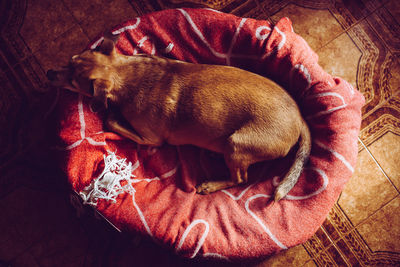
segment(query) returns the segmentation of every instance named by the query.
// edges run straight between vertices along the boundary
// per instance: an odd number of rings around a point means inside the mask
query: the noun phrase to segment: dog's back
[[[109,104],[118,109],[131,126],[127,128],[116,120],[107,119],[107,125],[113,130],[140,144],[151,145],[161,145],[164,141],[174,145],[191,144],[223,154],[231,175],[231,181],[207,182],[197,187],[197,193],[209,193],[248,181],[247,170],[250,165],[257,162],[286,156],[292,147],[299,141],[299,149],[296,154],[295,162],[276,190],[275,200],[279,200],[287,194],[297,181],[301,170],[307,159],[310,152],[310,133],[294,100],[278,85],[264,77],[236,68],[225,66],[195,64],[153,56],[142,55],[129,57],[116,53],[112,42],[106,39],[98,51],[87,51],[72,58],[68,71],[73,89],[87,95],[91,94],[107,108]]]

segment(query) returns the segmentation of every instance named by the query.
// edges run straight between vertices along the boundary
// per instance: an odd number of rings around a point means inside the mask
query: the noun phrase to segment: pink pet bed
[[[312,133],[313,143],[311,156],[297,184],[283,200],[273,205],[271,198],[275,187],[291,165],[294,153],[283,159],[257,164],[249,169],[251,183],[208,195],[195,194],[195,186],[203,181],[208,174],[214,177],[230,177],[221,155],[205,152],[204,158],[200,160],[201,149],[191,146],[174,147],[166,144],[161,147],[141,146],[104,129],[102,115],[91,111],[88,98],[64,91],[58,105],[58,132],[63,148],[61,163],[74,190],[80,194],[84,202],[94,206],[102,215],[123,232],[139,232],[172,249],[178,254],[187,257],[217,258],[231,261],[263,257],[302,243],[312,236],[323,222],[354,170],[358,150],[357,141],[361,119],[361,108],[364,102],[363,96],[344,80],[327,74],[317,63],[318,58],[303,39],[295,33],[288,18],[283,18],[274,26],[266,21],[242,18],[208,9],[174,9],[148,14],[123,23],[112,30],[112,34],[120,34],[117,51],[124,54],[148,53],[195,63],[220,64],[236,66],[273,79],[291,93],[299,105]],[[92,49],[101,43],[102,37],[89,44]]]

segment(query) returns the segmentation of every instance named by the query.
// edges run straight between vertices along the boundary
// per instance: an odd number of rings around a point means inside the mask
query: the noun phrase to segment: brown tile
[[[113,0],[99,5],[95,5],[90,8],[85,14],[85,18],[80,22],[80,24],[90,39],[95,37],[101,33],[109,30],[116,25],[130,19],[132,19],[138,16],[136,12],[127,0]]]
[[[261,263],[256,265],[256,266],[260,267],[265,266],[302,266],[309,262],[312,259],[302,245],[298,245],[298,246],[291,248],[271,257]]]
[[[1,175],[0,184],[0,199],[1,199],[9,194],[14,191],[21,186],[22,178],[21,172],[19,171],[17,167],[14,166],[17,164],[13,164],[11,163],[6,166],[11,169],[5,171],[5,173]],[[3,164],[7,162],[5,161],[0,166],[3,167]],[[0,144],[0,148],[5,148],[1,146],[1,142]],[[0,223],[2,223],[1,221],[0,219]],[[0,203],[1,205],[1,200]]]
[[[340,235],[335,226],[330,220],[331,219],[326,219],[323,224],[322,226],[324,230],[326,235],[328,235],[331,240],[336,240],[340,238]]]
[[[346,266],[347,264],[341,251],[335,246],[331,246],[327,251],[337,266]]]
[[[385,79],[385,83],[387,79],[388,80],[387,82],[390,89],[391,94],[392,98],[394,96],[399,96],[400,94],[400,53],[396,53],[398,54],[394,54],[389,68],[391,74],[387,76],[389,77]]]
[[[20,187],[2,199],[2,204],[4,208],[2,210],[7,216],[9,223],[13,225],[23,241],[28,244],[33,244],[38,242],[45,236],[58,229],[66,224],[74,225],[74,217],[71,213],[70,207],[63,195],[57,192],[49,192],[30,189],[26,187]]]
[[[386,7],[384,7],[379,9],[369,16],[367,18],[368,23],[372,26],[377,33],[391,51],[400,51],[400,26],[399,24]]]
[[[357,66],[357,72],[356,76],[357,82],[357,89],[363,93],[366,102],[362,109],[362,121],[360,137],[368,145],[381,136],[383,131],[387,130],[387,123],[380,120],[385,117],[381,117],[391,113],[387,108],[382,108],[383,103],[391,96],[391,90],[388,83],[390,79],[392,66],[395,58],[386,47],[382,41],[365,19],[348,30],[347,33],[357,47],[362,53]],[[372,125],[376,122],[379,124]]]
[[[326,0],[324,1],[291,1],[300,7],[305,8],[317,10],[327,10],[335,17],[337,21],[344,29],[348,29],[353,26],[360,21],[382,6],[387,0],[368,0],[352,1],[340,0],[330,1]],[[278,12],[286,7],[290,1],[280,0],[259,0],[261,5],[267,14],[268,15],[272,15]]]
[[[348,261],[356,261],[362,263],[361,265],[365,265],[365,263],[369,262],[370,257],[371,257],[369,248],[368,247],[362,237],[357,230],[353,230],[343,237],[338,244],[339,247],[350,260]],[[356,260],[352,259],[350,259],[354,256]],[[350,252],[353,256],[349,256]]]
[[[6,207],[2,204],[3,202],[2,200],[0,203],[0,208],[2,211],[2,216],[0,216],[0,226],[1,230],[0,247],[0,259],[7,261],[11,260],[19,255],[28,249],[32,244],[27,242],[22,238],[17,230],[13,221],[8,218],[8,214],[5,210]]]
[[[345,187],[338,202],[339,205],[350,220],[353,225],[357,225],[378,210],[397,195],[397,192],[385,177],[366,150],[364,150],[359,153],[357,163],[354,174]]]
[[[282,1],[264,0],[258,0],[259,3],[264,12],[267,16],[271,16],[278,12],[287,5],[287,3],[286,1]]]
[[[400,101],[399,101],[398,97],[391,99],[382,106],[378,107],[371,113],[362,122],[362,129],[359,135],[365,145],[367,146],[371,144],[377,140],[389,131],[394,132],[392,133],[400,134],[400,118],[399,105]]]
[[[343,33],[337,38],[325,46],[316,51],[319,56],[319,64],[323,67],[325,71],[334,76],[338,76],[344,79],[354,86],[354,88],[357,88],[357,70],[359,61],[362,54],[358,47],[354,43],[350,37],[345,33]]]
[[[94,14],[90,14],[92,13],[96,10],[100,10],[102,7],[106,8],[105,6],[113,2],[113,0],[93,0],[89,1],[73,0],[62,0],[62,1],[72,14],[78,22],[87,19],[88,16],[92,16]]]
[[[157,11],[169,9],[182,8],[210,8],[214,9],[219,10],[228,4],[235,1],[230,0],[226,1],[182,1],[170,0],[156,1],[142,1],[148,3],[137,3],[141,1],[130,1],[130,3],[136,8],[134,9],[138,11],[137,6],[144,7],[146,6],[152,10],[148,10],[147,14],[152,11]],[[238,3],[239,5],[242,0],[239,0]],[[146,9],[140,8],[141,11]]]
[[[306,251],[307,251],[311,258],[315,259],[317,257],[322,254],[323,254],[326,249],[325,245],[324,247],[317,235],[314,235],[306,241],[303,245]]]
[[[336,203],[332,208],[327,218],[323,224],[323,226],[325,230],[332,240],[337,240],[342,237],[349,232],[354,228],[350,221],[339,205]]]
[[[141,1],[129,0],[130,4],[134,7],[135,11],[137,12],[139,16],[141,16],[148,13],[160,10],[163,9],[159,6],[160,2],[154,1],[151,2],[147,1]],[[165,3],[163,0],[162,4],[163,3]]]
[[[331,2],[331,1],[324,0],[320,1],[297,1],[277,0],[258,0],[260,4],[260,6],[264,9],[267,14],[271,16],[275,14],[286,7],[287,5],[291,5],[292,3],[296,4],[296,6],[309,9],[320,10],[327,9],[333,6]]]
[[[400,196],[398,196],[363,223],[359,226],[357,228],[358,231],[368,245],[372,251],[381,251],[400,252],[400,244],[399,240],[400,234]]]
[[[18,255],[17,258],[13,259],[10,263],[10,266],[23,266],[38,267],[40,266],[37,262],[35,258],[28,252],[26,252],[21,255]]]
[[[303,265],[301,266],[306,267],[313,267],[317,266],[316,263],[312,260],[311,260],[307,262]]]
[[[387,0],[364,0],[354,1],[338,0],[334,0],[334,8],[333,10],[335,14],[340,22],[345,28],[349,28],[357,23],[363,19],[382,6]]]
[[[222,12],[234,14],[234,15],[242,17],[247,17],[261,19],[260,16],[264,16],[264,10],[258,5],[257,1],[253,0],[250,0],[246,1],[242,1],[245,2],[241,4],[239,0],[236,4],[234,0],[231,5],[226,6],[222,9],[221,10]]]
[[[391,132],[386,133],[386,134],[369,146],[369,149],[375,158],[388,176],[388,177],[394,184],[400,190],[400,156],[399,158],[400,152],[400,136],[395,134]]]
[[[84,260],[84,256],[88,245],[88,242],[85,236],[82,232],[76,231],[80,229],[66,225],[47,235],[29,249],[29,253],[36,259],[40,266],[59,266],[61,262],[63,266],[82,266]]]
[[[44,70],[47,70],[51,68],[59,68],[59,67],[67,64],[69,60],[72,56],[81,52],[85,49],[89,42],[89,40],[82,30],[79,25],[75,24],[75,26],[55,40],[47,43],[38,51],[34,54]]]
[[[41,1],[28,1],[27,5],[27,9],[23,24],[19,32],[22,37],[31,50],[34,52],[43,44],[57,38],[73,26],[74,20],[70,13],[65,7],[61,1],[45,0]]]
[[[313,260],[317,266],[335,266],[335,264],[334,260],[328,251],[324,251],[322,252],[313,258]]]
[[[270,18],[276,23],[281,17],[287,17],[292,20],[294,31],[305,39],[312,49],[317,50],[338,36],[343,30],[341,26],[328,10],[324,9],[322,10],[318,10],[306,8],[293,4],[289,4]]]
[[[398,60],[395,55],[388,50],[385,45],[367,21],[363,20],[351,28],[346,32],[356,46],[362,53],[357,65],[354,68],[357,85],[357,89],[361,91],[365,98],[366,102],[362,109],[362,115],[363,117],[360,136],[364,143],[368,145],[372,143],[389,130],[396,129],[400,124],[400,120],[396,119],[400,114],[400,109],[390,105],[384,104],[398,92],[397,77]]]
[[[320,227],[317,231],[314,236],[319,239],[323,247],[327,247],[332,244],[330,237],[329,238],[324,228],[322,227]]]
[[[20,67],[23,71],[25,75],[27,84],[29,80],[30,87],[31,86],[29,91],[39,92],[43,92],[45,91],[44,87],[46,87],[47,79],[47,78],[40,63],[34,55],[28,57],[19,64]],[[20,80],[22,78],[20,74],[19,76]],[[15,67],[14,70],[16,69]],[[32,100],[34,99],[29,99]]]
[[[394,59],[393,55],[391,54],[382,41],[365,19],[349,29],[346,33],[354,44],[349,46],[342,46],[342,51],[345,51],[351,47],[357,48],[361,54],[357,61],[357,65],[354,66],[354,71],[356,71],[356,75],[352,74],[353,78],[352,82],[354,86],[354,78],[357,82],[357,89],[362,92],[366,100],[366,102],[363,108],[363,118],[370,115],[368,114],[385,100],[383,93],[387,92],[387,88],[384,84],[384,81],[390,77],[390,66]],[[354,62],[353,58],[349,57],[350,61]],[[336,58],[330,58],[335,62]]]
[[[400,65],[393,55],[388,60],[384,62],[383,66],[387,65],[379,78],[379,90],[375,92],[374,98],[378,101],[372,101],[367,104],[371,109],[363,115],[363,119],[361,127],[360,137],[364,143],[367,146],[373,143],[389,131],[400,135]],[[378,102],[375,107],[371,106],[373,102]]]
[[[0,128],[2,129],[0,132],[0,166],[3,167],[8,164],[15,154],[16,146],[14,133],[15,125],[18,124],[18,115],[23,104],[23,100],[20,94],[19,85],[15,83],[15,78],[14,74],[8,71],[4,72],[0,70],[0,97],[1,101],[0,108]],[[6,191],[8,190],[7,185],[17,185],[16,181],[12,180],[6,180],[3,173],[0,181],[0,196]],[[7,186],[2,187],[3,185]]]
[[[0,8],[0,12],[1,16],[0,21],[1,27],[2,29],[0,35],[0,49],[3,56],[6,61],[12,66],[16,64],[23,58],[31,54],[30,50],[27,46],[25,41],[21,37],[19,33],[21,27],[26,17],[26,13],[27,3],[23,1],[3,1]]]
[[[397,0],[389,0],[385,5],[385,7],[396,21],[399,25],[400,23],[400,2]]]
[[[348,265],[353,266],[351,267],[361,266],[361,264],[357,258],[353,253],[351,248],[348,245],[343,239],[340,239],[336,244],[336,248],[341,251],[340,252],[343,258],[345,258]]]
[[[81,266],[81,262],[87,246],[87,239],[76,219],[72,209],[67,201],[67,195],[53,190],[49,188],[45,191],[24,187],[20,187],[1,200],[1,210],[6,219],[6,225],[10,226],[1,230],[7,230],[9,236],[6,241],[8,256],[15,258],[15,266],[34,266],[38,265],[43,266]],[[0,243],[0,254],[4,249],[3,244]],[[27,264],[33,259],[37,264]],[[38,177],[32,177],[32,179],[41,179]],[[15,234],[12,234],[14,229]]]

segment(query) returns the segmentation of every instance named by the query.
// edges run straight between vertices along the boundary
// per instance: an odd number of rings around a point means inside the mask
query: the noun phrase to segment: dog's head
[[[113,74],[112,67],[116,57],[115,44],[117,38],[113,38],[105,37],[101,45],[96,50],[87,50],[78,55],[74,55],[69,61],[68,65],[58,70],[50,70],[46,73],[51,85],[60,88],[64,88],[91,97],[100,102],[107,108],[107,101],[108,95],[113,87]]]

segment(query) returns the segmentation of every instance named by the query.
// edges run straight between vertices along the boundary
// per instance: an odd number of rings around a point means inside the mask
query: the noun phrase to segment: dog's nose
[[[56,80],[57,76],[57,72],[53,70],[52,71],[51,69],[47,71],[46,75],[49,80],[52,81]]]

